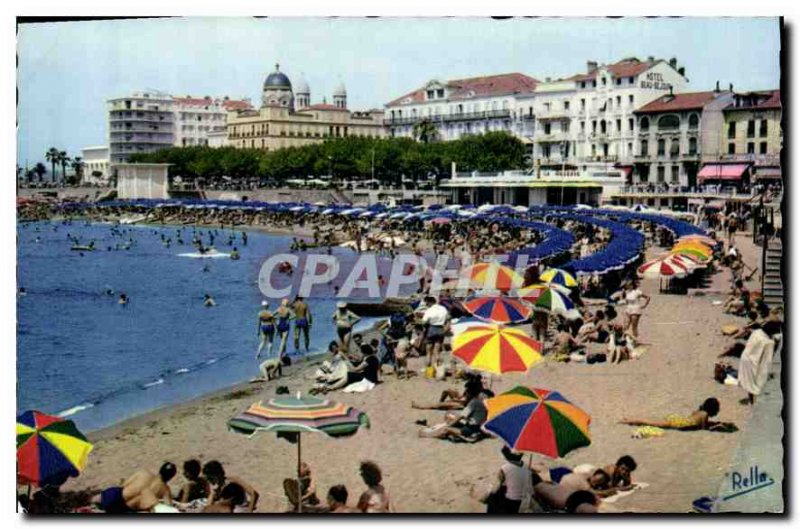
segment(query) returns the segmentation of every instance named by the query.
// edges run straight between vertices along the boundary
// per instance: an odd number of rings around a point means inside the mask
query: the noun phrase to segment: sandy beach
[[[650,347],[642,358],[617,365],[560,363],[546,360],[525,374],[494,377],[491,388],[498,393],[520,384],[558,390],[591,415],[592,444],[557,461],[534,455],[534,460],[550,465],[607,464],[627,453],[640,463],[633,479],[650,486],[618,500],[612,507],[618,510],[688,512],[693,499],[715,493],[742,433],[670,432],[660,438],[640,440],[631,438],[632,427],[619,424],[621,417],[658,419],[670,413],[689,413],[710,395],[720,399],[720,419],[746,429],[751,409],[737,402],[745,395],[738,387],[721,385],[712,379],[714,361],[727,342],[720,332],[722,325],[743,321],[722,313],[721,307],[712,305],[713,300],[724,300],[729,271],[716,272],[703,296],[659,295],[656,281],[642,281],[642,290],[654,298],[641,320],[641,341]],[[369,414],[372,426],[347,439],[333,439],[320,435],[305,435],[303,441],[304,460],[312,467],[321,494],[334,484],[344,484],[355,498],[365,488],[358,475],[358,463],[366,458],[376,461],[384,471],[384,480],[397,512],[481,512],[486,508],[469,496],[470,486],[490,483],[501,463],[501,441],[491,438],[472,445],[417,438],[419,418],[438,423],[444,412],[413,410],[410,401],[434,401],[446,387],[461,387],[458,381],[436,382],[417,376],[403,381],[386,374],[383,384],[364,394],[333,393],[329,397],[352,405]],[[245,479],[261,493],[257,512],[281,512],[287,510],[281,482],[295,473],[296,447],[268,433],[249,438],[227,431],[226,421],[255,401],[273,396],[277,385],[287,385],[292,393],[309,390],[314,369],[311,362],[293,370],[292,374],[270,383],[245,383],[194,401],[152,412],[88,435],[95,445],[85,472],[65,485],[65,490],[108,487],[141,467],[155,471],[166,459],[179,465],[188,458],[221,460],[229,474]],[[757,250],[744,234],[737,239],[746,263],[758,265]],[[169,484],[176,490],[184,478],[178,477]],[[420,368],[422,360],[413,358],[410,366]],[[758,289],[756,273],[750,288]]]

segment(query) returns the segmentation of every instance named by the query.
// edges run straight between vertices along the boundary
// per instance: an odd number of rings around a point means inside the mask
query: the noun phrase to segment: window
[[[748,142],[747,145],[747,154],[754,154],[755,152],[755,144],[752,142]]]
[[[648,146],[649,148],[648,141],[646,140],[642,140],[640,144],[640,155],[642,156],[646,156],[649,154],[648,150],[649,152]]]
[[[660,165],[657,169],[657,182],[660,183],[664,183],[665,181],[665,167],[661,166]]]
[[[564,105],[564,110],[569,110],[570,106],[570,105],[569,101],[565,101],[563,105]]]
[[[545,112],[549,112],[551,107],[551,103],[547,102],[545,103],[544,104],[544,108]]]
[[[602,134],[606,134],[606,122],[605,120],[601,120],[600,123],[600,133]]]
[[[634,95],[629,95],[628,98],[628,102],[631,107],[634,105]]]
[[[580,88],[586,88],[586,83],[584,82],[580,82]]]
[[[767,142],[761,142],[759,146],[759,153],[762,154],[767,154]]]
[[[628,81],[631,86],[634,82],[634,77],[630,76],[632,77],[628,77]],[[632,98],[634,96],[630,96],[632,100]]]
[[[545,123],[544,126],[544,133],[545,135],[549,135],[551,132],[551,124],[549,123]]]
[[[616,84],[617,86],[621,85],[621,78],[616,78]]]
[[[731,155],[735,154],[735,143],[729,143],[728,146],[728,154]]]
[[[693,137],[692,137],[690,138],[689,139],[689,155],[693,155],[697,154],[697,138]]]
[[[583,98],[581,100],[581,111],[585,111],[586,107],[586,100],[587,99]]]
[[[680,144],[678,139],[674,139],[671,141],[670,152],[671,157],[676,157],[679,155],[680,151]]]
[[[591,153],[592,157],[596,156],[596,146],[597,145],[593,144],[591,146]]]
[[[597,122],[598,121],[594,120],[592,122],[592,134],[595,134],[597,129]]]
[[[597,82],[598,81],[594,80],[592,82],[592,87],[596,88],[597,86]]]
[[[582,134],[585,133],[585,125],[586,125],[585,121],[581,121],[580,124],[580,131]]]
[[[627,151],[628,153],[632,153],[633,151],[633,143],[630,143],[630,141],[627,145]]]
[[[621,96],[617,96],[616,99],[616,104],[618,108],[621,107]]]
[[[659,139],[657,145],[657,152],[658,156],[664,156],[665,154],[665,149],[666,143],[664,139]]]
[[[696,113],[689,116],[689,129],[697,129],[699,125],[699,118]]]
[[[767,137],[768,124],[767,120],[761,120],[760,123],[759,133],[759,137],[763,138]]]
[[[680,127],[680,122],[679,117],[673,114],[669,114],[661,117],[657,122],[657,126],[658,130],[676,130]]]
[[[640,121],[640,131],[645,132],[649,130],[649,118],[645,117],[642,117]]]
[[[603,87],[604,86],[606,86],[607,82],[607,81],[606,77],[602,77],[601,79]]]
[[[631,132],[633,132],[634,128],[634,120],[633,118],[629,118],[628,123],[628,130]]]
[[[435,94],[434,90],[428,90],[427,93],[427,99],[432,100],[430,99],[434,99],[435,95]]]
[[[747,133],[747,138],[753,138],[755,135],[755,120],[748,120]]]
[[[443,98],[444,96],[444,89],[437,89],[436,94],[437,98]]]
[[[620,133],[622,132],[622,123],[621,119],[617,119],[616,122],[616,131]]]
[[[671,181],[674,185],[675,184],[679,183],[679,166],[676,165],[671,167]]]
[[[736,122],[731,121],[733,122],[729,122],[728,127],[728,138],[733,140],[736,136]]]

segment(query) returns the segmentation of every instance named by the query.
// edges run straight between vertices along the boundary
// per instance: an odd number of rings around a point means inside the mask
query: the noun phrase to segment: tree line
[[[291,147],[270,151],[229,147],[216,148],[201,146],[167,148],[151,153],[137,153],[131,156],[130,162],[172,164],[169,169],[170,175],[188,179],[201,178],[209,182],[225,177],[233,179],[249,179],[254,177],[279,182],[291,179],[305,179],[328,175],[338,179],[360,178],[365,179],[374,178],[385,184],[400,184],[403,179],[417,181],[429,179],[438,180],[450,174],[452,161],[456,163],[458,171],[500,171],[524,168],[526,164],[526,148],[520,140],[505,132],[490,132],[485,134],[467,136],[457,140],[444,142],[435,140],[435,134],[423,135],[420,142],[409,138],[389,138],[381,139],[354,137],[329,139],[324,142],[300,147]]]
[[[45,154],[45,160],[50,163],[51,167],[50,176],[50,182],[55,184],[57,176],[57,168],[61,168],[62,180],[70,184],[80,183],[82,179],[84,163],[81,156],[70,157],[66,151],[62,151],[55,147],[50,147]],[[47,168],[43,162],[37,162],[34,167],[27,170],[17,165],[17,179],[24,178],[28,182],[39,181],[43,181],[44,176],[47,172]],[[68,179],[66,175],[67,166],[73,169],[73,173]]]

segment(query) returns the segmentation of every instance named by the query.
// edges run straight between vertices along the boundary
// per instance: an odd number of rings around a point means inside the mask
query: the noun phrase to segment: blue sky
[[[538,78],[567,76],[585,70],[587,59],[607,63],[629,56],[675,58],[686,68],[690,91],[712,89],[716,80],[740,90],[778,88],[780,81],[780,38],[777,18],[632,18],[616,19],[538,18],[499,20],[484,18],[404,18],[400,19],[316,18],[185,18],[167,19],[52,23],[20,26],[18,33],[18,163],[34,165],[51,145],[78,156],[80,147],[105,144],[107,132],[105,100],[143,89],[159,89],[176,95],[249,97],[258,103],[263,79],[278,63],[296,85],[302,73],[310,84],[313,102],[328,98],[339,81],[346,84],[350,109],[376,108],[433,78],[446,79],[517,71]]]

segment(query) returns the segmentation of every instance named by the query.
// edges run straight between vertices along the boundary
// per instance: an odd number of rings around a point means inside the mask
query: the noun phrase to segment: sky
[[[355,110],[377,108],[433,79],[445,80],[518,71],[539,79],[562,77],[585,71],[588,59],[607,64],[626,57],[678,58],[689,80],[687,91],[712,90],[718,79],[723,88],[732,83],[737,91],[778,88],[780,84],[780,36],[777,18],[518,18],[499,20],[484,18],[225,18],[217,17],[45,23],[19,25],[17,37],[18,135],[17,164],[33,166],[52,145],[77,157],[81,148],[107,143],[106,100],[140,90],[161,90],[175,95],[249,97],[257,106],[263,81],[278,63],[296,86],[303,75],[310,85],[312,102],[322,102],[343,81],[348,91],[348,107]]]

